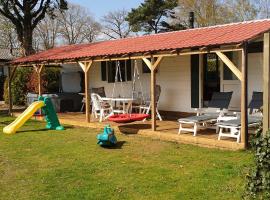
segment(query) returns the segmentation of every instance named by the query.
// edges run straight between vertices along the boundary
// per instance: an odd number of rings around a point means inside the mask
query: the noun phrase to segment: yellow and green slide
[[[25,122],[33,116],[37,110],[41,109],[43,114],[45,115],[45,119],[47,123],[46,128],[52,130],[64,130],[64,127],[60,125],[60,123],[50,98],[46,97],[39,97],[38,101],[34,102],[18,117],[10,124],[7,126],[3,128],[3,132],[7,134],[15,134],[18,129],[22,126],[23,126]]]

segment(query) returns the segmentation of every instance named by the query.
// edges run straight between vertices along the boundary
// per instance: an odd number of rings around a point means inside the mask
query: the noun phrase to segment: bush
[[[6,77],[7,76],[1,75],[0,76],[0,100],[2,101],[4,97],[3,98],[4,94],[4,84]]]
[[[26,101],[26,96],[28,92],[38,93],[38,80],[36,71],[32,69],[34,68],[28,67],[30,68],[18,68],[16,71],[11,85],[12,89],[13,104],[16,105],[25,105]],[[50,67],[51,68],[46,67],[42,72],[42,92],[44,93],[48,92],[51,93],[55,92],[59,92],[59,86],[60,68]],[[4,99],[7,104],[8,102],[8,80],[5,81]]]
[[[253,139],[251,144],[253,148],[254,152],[255,166],[247,177],[248,180],[246,188],[246,196],[245,194],[246,199],[270,199],[270,129],[264,136],[262,133],[262,128],[260,128]]]
[[[11,84],[11,88],[13,104],[16,105],[25,105],[26,99],[26,95],[28,91],[27,84],[30,80],[30,75],[32,71],[32,68],[18,68],[15,73],[14,77]],[[6,79],[5,84],[4,98],[6,103],[8,103],[8,79]]]
[[[43,77],[45,81],[44,84],[44,88],[47,93],[54,93],[59,92],[60,88],[60,68],[52,67],[48,68],[45,68],[44,72],[44,76]]]
[[[41,86],[42,93],[54,93],[59,92],[59,86],[60,70],[59,68],[51,67],[47,67],[42,71]],[[33,70],[33,71],[30,76],[30,80],[27,84],[28,91],[36,93],[38,93],[38,77],[36,71]]]

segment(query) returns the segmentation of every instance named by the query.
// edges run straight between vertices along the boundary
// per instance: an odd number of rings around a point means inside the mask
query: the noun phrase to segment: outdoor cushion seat
[[[241,119],[239,118],[237,119],[235,119],[226,121],[218,122],[217,125],[221,126],[225,126],[240,127],[241,125]],[[258,117],[248,117],[248,125],[256,123],[260,123],[262,120],[262,118]]]
[[[182,131],[193,132],[193,136],[196,136],[197,132],[200,128],[215,128],[217,127],[213,127],[213,122],[217,121],[218,117],[222,116],[228,107],[230,103],[232,95],[232,92],[214,92],[212,96],[211,100],[208,105],[208,108],[203,111],[197,111],[197,116],[193,116],[179,119],[178,121],[180,124],[178,133],[179,135]],[[192,125],[192,128],[181,126],[184,124],[188,124]]]
[[[238,143],[240,142],[241,132],[241,119],[239,118],[235,119],[226,121],[218,122],[217,125],[219,128],[219,133],[218,140],[222,139],[221,138],[221,137],[225,137],[236,138]],[[249,116],[248,119],[248,126],[250,127],[254,127],[261,123],[262,119],[262,117],[257,117],[259,116],[253,117],[255,116]],[[229,128],[229,132],[225,130]]]
[[[208,121],[214,118],[216,118],[220,115],[217,113],[218,114],[214,113],[208,113],[208,114],[196,116],[192,116],[184,118],[181,118],[177,120],[180,122],[190,122],[197,123],[201,122]]]

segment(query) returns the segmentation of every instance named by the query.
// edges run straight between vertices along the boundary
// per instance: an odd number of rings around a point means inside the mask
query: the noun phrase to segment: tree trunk
[[[32,40],[33,34],[33,30],[31,26],[32,25],[26,25],[23,31],[23,37],[21,43],[22,41],[22,48],[23,46],[25,56],[30,55],[34,53],[35,53],[35,52],[33,48],[33,38]]]

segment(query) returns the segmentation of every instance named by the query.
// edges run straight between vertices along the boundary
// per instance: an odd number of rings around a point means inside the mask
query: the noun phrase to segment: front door
[[[203,106],[206,107],[208,106],[208,103],[211,99],[214,92],[219,92],[220,90],[220,77],[219,62],[218,57],[215,53],[211,53],[209,54],[205,54],[204,57],[203,62],[204,60],[203,73]]]

